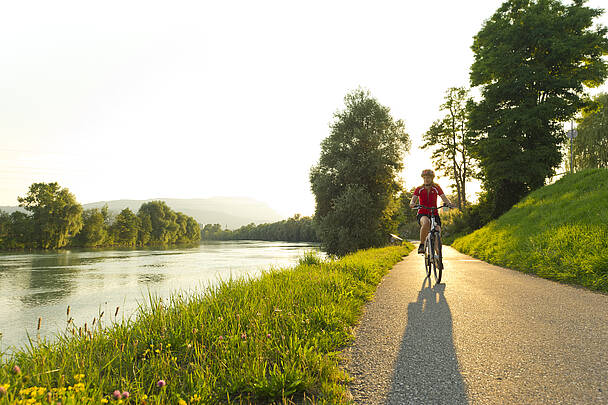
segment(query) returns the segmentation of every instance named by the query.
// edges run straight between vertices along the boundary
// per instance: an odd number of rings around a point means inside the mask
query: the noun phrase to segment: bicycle
[[[436,220],[434,215],[430,215],[430,219],[431,223],[430,230],[424,242],[424,254],[426,275],[429,279],[432,271],[437,285],[441,282],[443,268],[441,234],[436,228]],[[416,205],[413,209],[418,209],[422,208],[437,211],[441,208],[448,207],[450,206],[445,205],[438,207],[428,207],[421,205]]]

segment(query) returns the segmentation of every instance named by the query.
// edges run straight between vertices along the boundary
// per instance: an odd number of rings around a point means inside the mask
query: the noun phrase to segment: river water
[[[293,266],[304,253],[311,250],[320,251],[316,245],[304,243],[245,241],[229,241],[225,242],[205,242],[196,247],[167,249],[77,250],[54,252],[0,254],[0,352],[10,352],[16,347],[22,347],[28,343],[28,333],[33,342],[39,338],[52,340],[58,331],[66,330],[66,310],[70,305],[70,315],[78,327],[89,323],[103,311],[105,320],[113,319],[118,306],[118,319],[132,317],[140,303],[146,303],[149,294],[168,298],[173,292],[200,289],[215,283],[219,280],[247,276],[256,277],[264,268]],[[40,330],[36,329],[41,318]]]

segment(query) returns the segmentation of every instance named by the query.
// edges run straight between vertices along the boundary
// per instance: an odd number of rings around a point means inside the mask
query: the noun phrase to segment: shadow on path
[[[426,278],[423,283],[416,302],[408,303],[408,321],[395,366],[390,390],[386,404],[408,404],[431,403],[467,404],[466,387],[462,376],[459,371],[458,363],[453,342],[452,321],[451,311],[444,295],[446,284],[438,284],[431,288],[431,279]]]

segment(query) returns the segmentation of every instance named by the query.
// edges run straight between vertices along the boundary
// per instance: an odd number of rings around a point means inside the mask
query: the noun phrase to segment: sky
[[[403,119],[413,144],[402,176],[407,189],[419,184],[421,169],[431,167],[430,152],[420,150],[421,136],[442,113],[438,110],[448,87],[468,86],[473,37],[503,1],[475,0],[424,2],[388,1],[253,1],[113,1],[97,2],[33,1],[0,3],[0,146],[0,205],[17,205],[17,196],[25,196],[31,183],[56,181],[71,191],[81,203],[115,199],[247,197],[265,202],[285,217],[298,213],[308,216],[314,212],[314,197],[310,191],[309,170],[319,159],[321,141],[328,136],[334,112],[343,108],[343,96],[357,87],[367,88],[380,103],[390,108],[394,119]],[[448,178],[437,177],[437,182],[447,190]],[[590,0],[588,5],[601,8],[603,0]],[[597,22],[608,25],[606,13]],[[606,84],[591,93],[608,90]]]

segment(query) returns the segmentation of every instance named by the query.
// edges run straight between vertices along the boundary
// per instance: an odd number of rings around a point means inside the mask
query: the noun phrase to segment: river
[[[295,265],[304,252],[311,250],[320,251],[317,245],[306,243],[245,241],[228,241],[224,242],[205,242],[195,247],[158,249],[71,250],[55,252],[20,253],[0,253],[0,352],[9,352],[28,343],[28,333],[33,342],[39,338],[52,340],[59,331],[66,330],[67,306],[76,325],[90,324],[103,310],[106,321],[113,317],[118,306],[118,319],[132,317],[140,303],[145,303],[149,294],[168,298],[173,292],[200,289],[215,283],[219,280],[246,276],[256,277],[263,270],[272,267],[287,267]],[[39,317],[42,326],[37,330]]]

